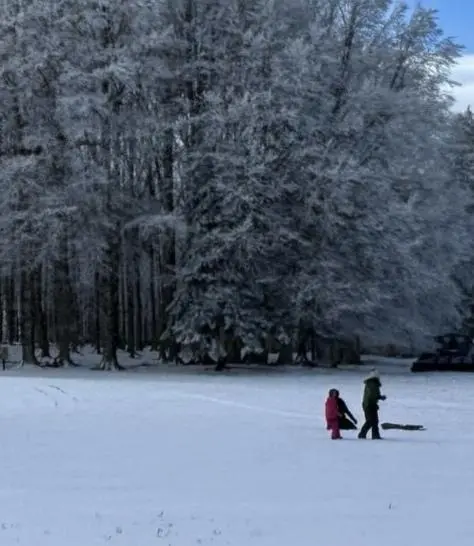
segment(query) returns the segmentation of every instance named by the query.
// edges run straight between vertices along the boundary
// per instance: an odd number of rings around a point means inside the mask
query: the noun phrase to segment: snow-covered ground
[[[257,373],[197,374],[186,372],[106,374],[84,370],[45,371],[21,370],[0,373],[1,442],[0,447],[0,545],[5,546],[91,546],[107,544],[122,546],[222,546],[447,546],[471,546],[474,534],[473,501],[474,488],[474,375],[387,373],[383,386],[388,398],[382,409],[382,420],[425,424],[427,432],[387,432],[385,442],[360,441],[350,432],[341,443],[329,440],[323,424],[323,404],[328,387],[337,387],[359,417],[362,371],[353,370],[261,375]]]

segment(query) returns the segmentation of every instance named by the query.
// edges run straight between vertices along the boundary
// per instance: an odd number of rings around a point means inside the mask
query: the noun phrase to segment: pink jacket
[[[326,421],[329,422],[333,421],[338,419],[339,412],[338,410],[337,399],[333,397],[328,397],[326,401],[325,408]]]

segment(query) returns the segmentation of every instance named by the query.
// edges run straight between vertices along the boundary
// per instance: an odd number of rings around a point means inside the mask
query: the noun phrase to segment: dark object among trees
[[[450,333],[448,334],[437,336],[434,339],[439,346],[434,353],[423,353],[413,364],[411,370],[413,372],[446,371],[453,371],[474,372],[474,350],[472,338],[466,335]]]

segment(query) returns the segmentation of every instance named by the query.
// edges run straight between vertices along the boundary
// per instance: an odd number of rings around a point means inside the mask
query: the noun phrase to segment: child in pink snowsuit
[[[342,439],[340,432],[339,423],[339,413],[337,401],[337,392],[335,389],[331,389],[327,398],[325,406],[325,413],[327,425],[327,430],[331,430],[331,439]]]

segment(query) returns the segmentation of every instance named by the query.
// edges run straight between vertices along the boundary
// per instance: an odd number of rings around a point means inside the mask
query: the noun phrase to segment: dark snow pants
[[[364,408],[365,422],[361,428],[358,438],[366,438],[369,431],[371,429],[373,439],[380,439],[378,408],[376,407],[367,407],[369,408]]]

